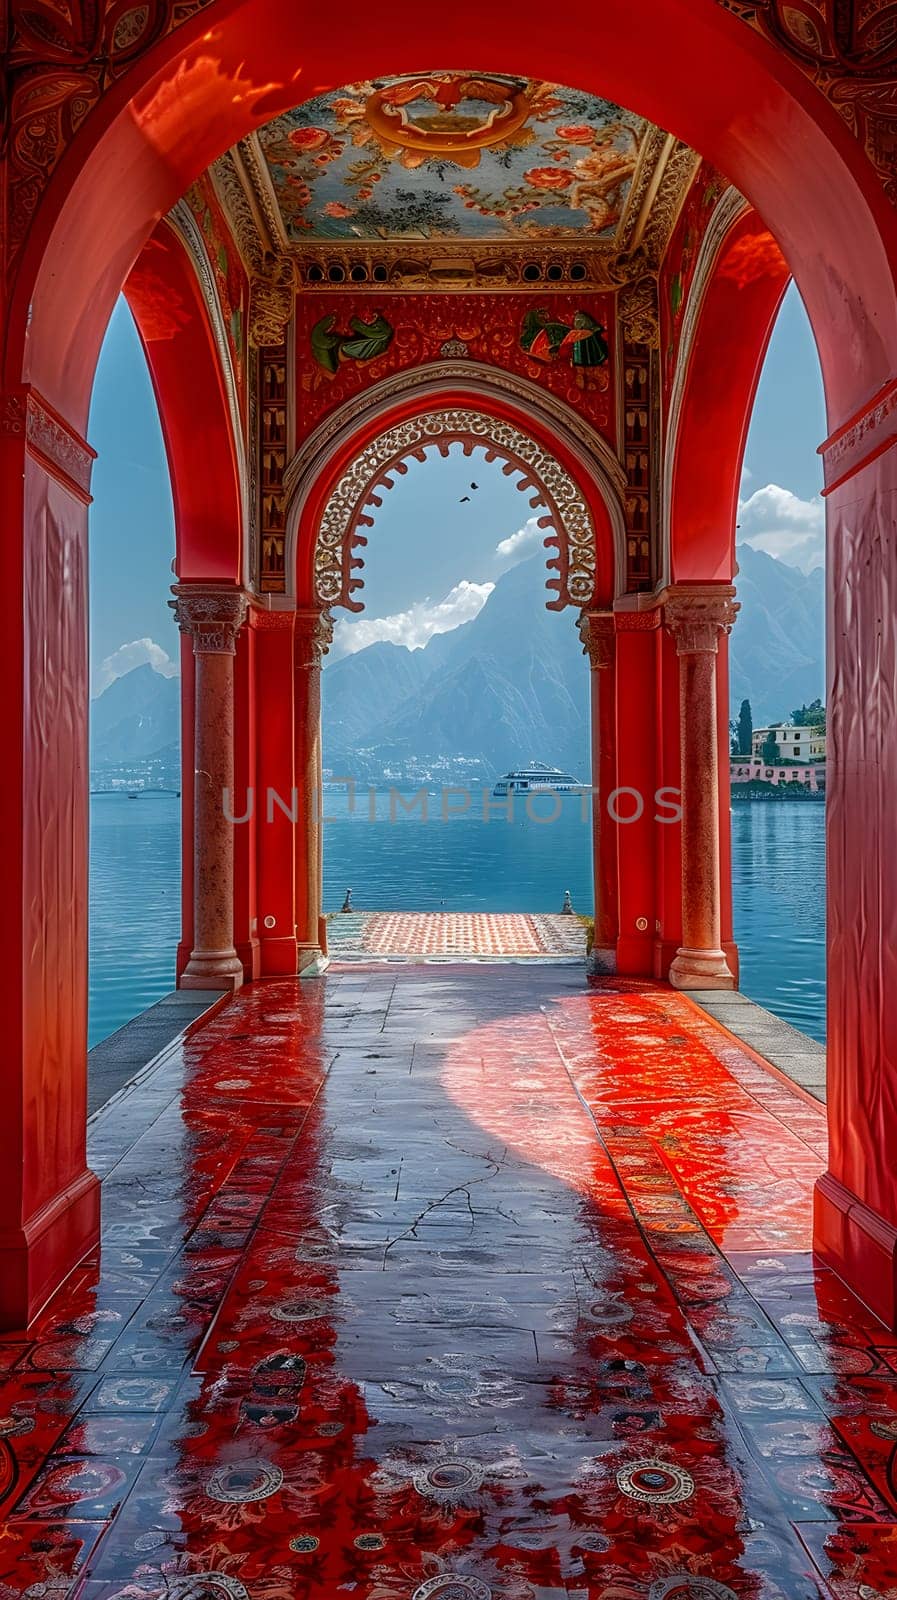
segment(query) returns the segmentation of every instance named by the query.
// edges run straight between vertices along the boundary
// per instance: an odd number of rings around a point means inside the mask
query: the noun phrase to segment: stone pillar
[[[664,623],[676,642],[679,664],[680,729],[682,808],[682,943],[669,971],[670,982],[679,989],[734,988],[734,979],[721,946],[719,790],[719,749],[716,684],[719,637],[730,632],[737,609],[733,588],[721,585],[671,591],[664,607]]]
[[[619,926],[616,826],[607,808],[607,801],[616,783],[616,633],[613,613],[584,613],[579,620],[579,631],[590,666],[592,824],[592,845],[594,900],[594,937],[588,968],[595,973],[615,972]]]
[[[233,824],[227,817],[234,814],[234,661],[236,637],[247,613],[247,598],[241,590],[221,584],[180,584],[173,587],[176,598],[171,604],[181,631],[192,637],[195,674],[194,728],[193,949],[178,984],[184,989],[237,989],[243,981],[243,969],[234,946],[233,895]]]
[[[295,706],[295,763],[299,819],[296,846],[296,931],[300,972],[319,959],[326,951],[326,938],[322,929],[322,847],[320,818],[321,748],[321,672],[323,659],[332,641],[333,625],[329,612],[314,610],[296,611],[294,636]]]

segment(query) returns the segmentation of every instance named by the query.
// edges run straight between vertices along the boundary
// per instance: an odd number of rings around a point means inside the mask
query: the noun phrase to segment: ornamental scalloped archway
[[[621,497],[626,481],[622,466],[606,441],[568,407],[527,381],[472,362],[434,364],[384,381],[337,411],[307,439],[286,472],[287,600],[302,607],[363,609],[356,592],[364,586],[357,573],[363,563],[356,551],[365,546],[375,511],[410,457],[423,460],[432,449],[444,454],[455,444],[484,451],[489,460],[502,459],[546,533],[549,609],[609,607],[625,583],[625,528]]]

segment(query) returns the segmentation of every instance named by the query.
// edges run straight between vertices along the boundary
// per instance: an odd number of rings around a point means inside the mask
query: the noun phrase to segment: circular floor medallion
[[[592,1302],[587,1307],[585,1311],[586,1320],[600,1326],[621,1326],[632,1320],[634,1313],[632,1307],[620,1301],[609,1300]]]
[[[46,1511],[53,1507],[76,1505],[97,1499],[101,1496],[115,1493],[126,1481],[124,1473],[114,1465],[92,1458],[79,1461],[63,1462],[50,1470],[33,1495],[31,1503],[32,1510]]]
[[[290,1549],[298,1554],[310,1554],[315,1552],[319,1546],[319,1539],[315,1536],[307,1534],[297,1536],[290,1540]]]
[[[694,1480],[686,1470],[666,1461],[650,1458],[636,1461],[618,1471],[616,1477],[618,1487],[630,1498],[649,1503],[668,1504],[686,1500],[694,1494],[695,1488]]]
[[[592,1554],[604,1554],[610,1549],[611,1541],[606,1535],[595,1531],[588,1531],[575,1534],[574,1545],[582,1550]]]
[[[379,1551],[385,1548],[386,1541],[382,1534],[372,1532],[358,1535],[354,1540],[354,1544],[357,1549],[368,1552]]]
[[[656,1581],[650,1588],[648,1600],[738,1600],[732,1590],[720,1582],[703,1576],[680,1572]]]
[[[182,1576],[169,1580],[165,1593],[166,1600],[250,1600],[249,1591],[237,1578],[218,1572],[212,1571]]]
[[[326,1306],[323,1301],[311,1299],[284,1302],[272,1308],[271,1314],[272,1318],[279,1322],[290,1323],[301,1323],[318,1319],[325,1315]]]
[[[479,1489],[483,1481],[484,1474],[480,1464],[468,1458],[450,1457],[421,1469],[414,1474],[413,1482],[415,1488],[421,1495],[439,1502],[449,1504]]]
[[[144,1552],[159,1548],[165,1545],[167,1541],[167,1535],[163,1530],[155,1529],[140,1534],[134,1539],[133,1546],[135,1551]]]
[[[442,1574],[427,1580],[415,1590],[412,1600],[492,1600],[492,1590],[484,1581],[471,1577],[463,1577],[450,1574]]]
[[[280,1468],[262,1460],[250,1459],[226,1464],[216,1468],[205,1485],[206,1495],[213,1500],[226,1503],[247,1503],[261,1501],[276,1493],[283,1484],[283,1473]]]

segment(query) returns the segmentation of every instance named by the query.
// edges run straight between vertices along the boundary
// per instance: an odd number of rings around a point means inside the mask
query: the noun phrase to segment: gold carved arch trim
[[[554,592],[549,609],[589,606],[595,593],[596,535],[590,508],[579,485],[551,453],[515,425],[468,408],[444,408],[398,423],[377,436],[357,455],[332,489],[322,516],[315,541],[313,578],[316,601],[323,607],[338,605],[357,611],[363,607],[353,596],[362,583],[354,574],[363,563],[354,551],[368,542],[363,530],[374,525],[372,513],[382,503],[381,492],[392,487],[395,474],[404,474],[408,457],[424,460],[426,452],[434,447],[446,455],[451,445],[460,442],[466,451],[482,447],[489,461],[504,457],[507,471],[520,473],[519,489],[532,491],[531,506],[545,508],[537,523],[546,530],[545,546],[550,550],[548,588]]]

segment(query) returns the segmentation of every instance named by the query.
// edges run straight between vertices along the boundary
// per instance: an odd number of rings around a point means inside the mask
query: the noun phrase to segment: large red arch
[[[536,5],[478,7],[473,0],[462,0],[454,15],[456,33],[475,39],[481,68],[529,73],[605,94],[670,129],[715,162],[750,199],[778,241],[799,284],[819,341],[832,428],[837,427],[889,380],[897,364],[897,324],[893,264],[897,256],[897,221],[863,152],[832,108],[787,58],[711,0],[647,0],[636,14],[627,0],[606,0],[597,19],[587,0],[570,0],[563,28],[547,37]],[[113,85],[61,159],[28,237],[11,310],[4,369],[7,386],[30,380],[75,428],[83,431],[96,356],[112,304],[149,230],[208,163],[248,130],[327,85],[411,69],[445,56],[443,18],[409,0],[397,0],[386,41],[376,12],[354,2],[342,14],[338,37],[322,13],[306,13],[290,0],[216,0],[153,48]]]
[[[2,932],[2,954],[11,994],[11,1103],[20,1110],[4,1141],[0,1243],[11,1264],[0,1316],[35,1305],[96,1234],[96,1192],[85,1166],[83,1130],[85,836],[81,785],[86,753],[86,676],[83,581],[89,461],[77,438],[85,429],[98,350],[116,298],[151,231],[209,162],[255,126],[328,86],[445,61],[446,37],[443,13],[410,0],[394,0],[388,35],[377,10],[349,0],[334,30],[329,14],[285,0],[213,0],[115,78],[72,140],[38,203],[19,261],[4,338],[2,376],[11,420],[0,440],[9,583],[18,596],[4,641],[10,697],[10,774],[0,813],[9,847],[12,915]],[[897,218],[860,143],[794,61],[713,0],[604,0],[598,14],[588,0],[569,0],[561,27],[546,32],[543,7],[457,0],[453,34],[475,40],[478,69],[541,77],[606,95],[669,129],[705,155],[746,195],[778,243],[801,291],[816,336],[829,408],[830,693],[833,764],[829,787],[831,1171],[819,1188],[818,1238],[832,1262],[887,1316],[897,1320],[897,1191],[884,1118],[897,1100],[897,1017],[889,1000],[897,981],[897,883],[888,800],[897,782],[890,687],[897,678],[897,638],[890,613],[897,582],[891,511],[897,491],[897,452],[892,450],[897,404]],[[55,453],[48,474],[29,428]]]
[[[768,342],[790,274],[778,246],[753,212],[747,211],[728,230],[703,283],[697,283],[693,323],[686,308],[686,327],[692,329],[689,343],[679,352],[684,371],[666,456],[669,577],[674,582],[732,581],[734,569],[734,537],[742,462],[755,394]]]

